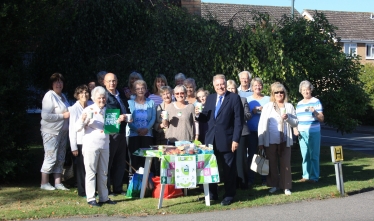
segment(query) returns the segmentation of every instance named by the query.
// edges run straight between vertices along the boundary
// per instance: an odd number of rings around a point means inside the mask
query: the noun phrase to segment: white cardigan
[[[269,147],[270,134],[268,128],[269,124],[269,120],[270,114],[273,108],[273,102],[269,102],[263,106],[262,112],[260,118],[258,126],[258,139],[259,137],[258,145],[260,146],[262,145],[266,147]],[[292,133],[292,128],[290,127],[297,127],[298,123],[298,120],[296,116],[295,110],[292,104],[288,103],[285,103],[286,112],[288,116],[288,118],[284,121],[286,122],[287,134],[287,141],[286,146],[288,147],[292,146],[293,142]]]
[[[104,133],[104,117],[106,108],[100,109],[95,103],[83,109],[83,113],[88,113],[93,112],[93,118],[86,122],[83,123],[81,119],[76,121],[75,126],[76,131],[82,131],[84,128],[84,134],[82,140],[82,152],[84,148],[88,148],[109,149],[109,135]]]

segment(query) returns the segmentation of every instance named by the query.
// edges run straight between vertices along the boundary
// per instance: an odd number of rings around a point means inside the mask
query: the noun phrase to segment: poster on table
[[[175,187],[178,188],[189,188],[196,187],[196,180],[197,182],[196,175],[196,158],[193,154],[192,156],[176,156],[175,159]]]
[[[120,115],[120,110],[118,109],[106,109],[104,123],[104,133],[107,134],[112,134],[119,133],[120,125],[120,123],[118,123],[118,119]]]

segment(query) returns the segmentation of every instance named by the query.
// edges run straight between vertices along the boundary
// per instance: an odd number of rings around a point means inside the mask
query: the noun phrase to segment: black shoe
[[[234,200],[224,199],[221,203],[222,206],[226,206],[231,204],[233,201]]]
[[[212,201],[218,200],[218,196],[214,196],[210,195],[210,200],[214,200]]]
[[[95,201],[97,200],[93,200],[93,201],[88,202],[89,205],[93,207],[98,207],[102,206]]]
[[[113,201],[109,199],[110,200],[108,200],[104,202],[100,202],[100,204],[109,204],[113,205],[118,203],[114,201]]]

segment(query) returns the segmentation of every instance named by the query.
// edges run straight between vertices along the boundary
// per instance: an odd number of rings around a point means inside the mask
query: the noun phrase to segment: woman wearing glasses
[[[128,100],[129,108],[132,115],[133,121],[127,125],[130,127],[129,142],[129,148],[131,155],[131,165],[137,169],[144,164],[145,158],[132,155],[137,149],[144,147],[148,147],[152,144],[153,138],[152,129],[156,119],[156,109],[153,100],[145,97],[147,90],[147,86],[145,81],[141,80],[138,80],[133,83],[133,85],[136,95],[134,100]]]
[[[260,150],[265,149],[266,156],[269,160],[269,173],[267,177],[267,186],[271,187],[269,192],[272,193],[279,189],[283,189],[286,195],[291,195],[292,182],[291,169],[291,165],[290,161],[291,157],[291,146],[293,143],[291,127],[297,127],[298,122],[293,105],[288,102],[288,96],[285,88],[281,83],[277,82],[271,85],[271,93],[270,102],[264,105],[261,116],[260,117],[258,129],[259,147]]]
[[[191,141],[194,139],[195,131],[195,123],[194,125],[195,113],[194,106],[191,104],[186,104],[185,100],[187,93],[185,86],[181,85],[177,85],[174,90],[174,97],[177,100],[166,107],[166,111],[168,112],[168,118],[169,126],[167,130],[165,135],[168,140],[169,144],[174,145],[176,141]]]

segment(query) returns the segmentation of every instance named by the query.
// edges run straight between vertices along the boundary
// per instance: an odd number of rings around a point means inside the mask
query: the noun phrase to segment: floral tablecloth
[[[196,174],[197,184],[218,183],[219,181],[219,174],[217,162],[215,154],[197,154],[193,156],[197,157],[196,158]],[[161,155],[161,169],[160,173],[161,179],[161,184],[175,184],[175,155]]]

